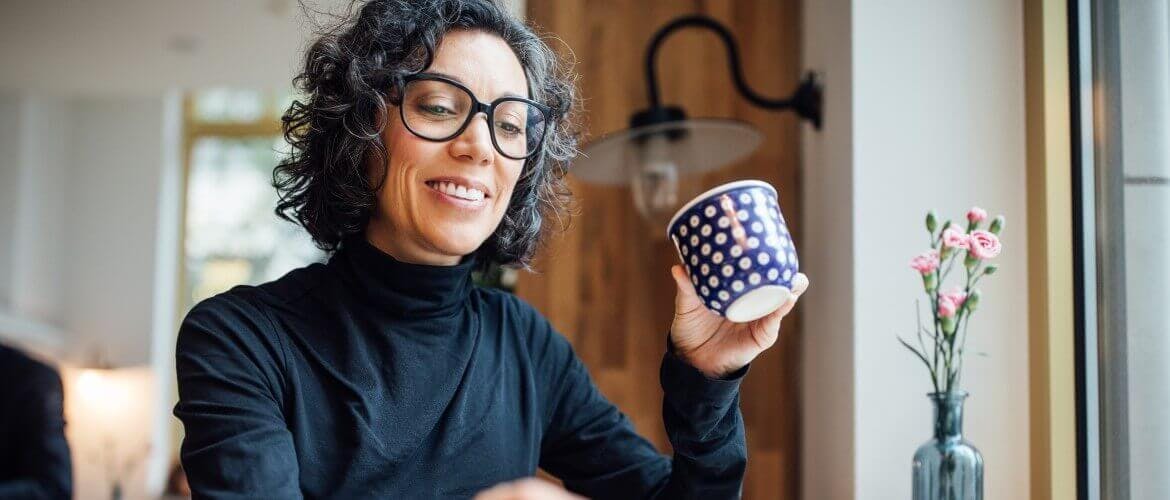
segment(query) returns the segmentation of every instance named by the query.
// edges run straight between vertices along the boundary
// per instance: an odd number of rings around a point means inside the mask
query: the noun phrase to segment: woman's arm
[[[176,353],[179,397],[174,414],[184,423],[185,433],[181,451],[182,463],[195,498],[300,498],[298,465],[291,435],[283,418],[279,345],[263,312],[231,291],[203,302],[190,312],[180,328]]]
[[[586,369],[565,339],[541,318],[533,322],[536,329],[533,353],[543,383],[546,406],[546,428],[541,451],[541,467],[561,479],[569,490],[594,498],[738,498],[746,465],[746,448],[744,430],[738,403],[739,385],[746,371],[746,367],[723,380],[710,379],[669,352],[664,356],[660,372],[664,393],[663,414],[668,436],[674,449],[674,457],[663,456],[646,440],[636,433],[630,421],[597,390]]]

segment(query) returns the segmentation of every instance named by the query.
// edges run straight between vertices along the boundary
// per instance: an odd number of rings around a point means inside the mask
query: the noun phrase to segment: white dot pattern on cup
[[[733,188],[709,197],[707,202],[695,203],[673,222],[669,234],[678,249],[690,279],[709,309],[720,314],[746,293],[760,286],[774,284],[789,286],[797,270],[797,258],[786,223],[783,218],[774,191],[758,184],[750,184]]]

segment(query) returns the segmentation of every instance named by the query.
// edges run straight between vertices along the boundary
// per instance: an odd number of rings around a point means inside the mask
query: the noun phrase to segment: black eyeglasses
[[[462,133],[476,115],[482,112],[487,116],[491,139],[496,150],[506,157],[519,160],[533,156],[542,145],[550,115],[550,108],[539,103],[520,97],[502,97],[486,104],[478,100],[469,89],[457,82],[442,76],[423,73],[407,76],[399,108],[402,121],[407,129],[420,138],[437,142],[448,141]]]

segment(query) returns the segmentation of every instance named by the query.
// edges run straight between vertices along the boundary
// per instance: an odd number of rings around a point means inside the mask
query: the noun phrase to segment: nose
[[[492,161],[494,150],[491,140],[489,126],[486,114],[478,112],[464,131],[450,143],[450,152],[455,158],[480,164],[488,164]]]

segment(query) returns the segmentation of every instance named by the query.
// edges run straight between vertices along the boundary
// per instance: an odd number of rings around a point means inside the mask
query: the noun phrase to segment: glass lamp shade
[[[677,209],[702,190],[699,174],[719,168],[743,159],[754,151],[761,141],[761,134],[753,126],[741,121],[726,119],[685,119],[633,128],[607,136],[588,145],[573,167],[572,174],[586,182],[610,186],[629,185],[639,214],[653,227],[651,234],[658,235]]]
[[[627,129],[604,137],[587,145],[582,154],[575,162],[572,169],[573,175],[586,182],[605,185],[630,185],[637,170],[627,163],[628,159],[649,155],[657,161],[668,161],[677,166],[679,175],[686,176],[716,169],[740,160],[753,152],[761,142],[762,136],[756,128],[745,122],[728,119],[686,119]],[[656,142],[663,143],[668,147],[653,146],[651,151],[641,151]],[[651,139],[667,139],[664,141],[651,141]]]

